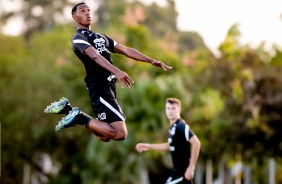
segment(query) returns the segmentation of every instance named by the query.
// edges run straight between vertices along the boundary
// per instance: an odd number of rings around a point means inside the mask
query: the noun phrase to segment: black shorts
[[[87,87],[91,102],[93,110],[95,114],[97,119],[104,122],[111,123],[117,121],[125,121],[125,117],[117,101],[116,96],[116,91],[115,80],[110,81],[112,82],[107,83],[94,85],[90,85]]]
[[[188,166],[188,165],[184,164],[186,165],[184,165],[174,168],[173,173],[171,175],[167,180],[165,184],[192,184],[192,181],[190,180],[185,179],[184,174]]]

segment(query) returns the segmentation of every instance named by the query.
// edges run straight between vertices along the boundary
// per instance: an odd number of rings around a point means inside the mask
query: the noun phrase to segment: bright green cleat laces
[[[59,131],[65,128],[74,127],[75,127],[75,120],[76,116],[80,113],[80,109],[77,107],[75,107],[71,110],[73,111],[68,112],[70,113],[60,121],[59,122],[57,126],[55,127],[55,131]]]
[[[60,101],[52,103],[51,105],[47,106],[47,108],[43,111],[46,113],[63,114],[68,114],[68,111],[71,110],[71,107],[69,102],[68,99],[67,99],[63,97]]]

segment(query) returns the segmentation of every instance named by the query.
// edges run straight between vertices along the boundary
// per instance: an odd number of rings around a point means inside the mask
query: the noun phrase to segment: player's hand
[[[188,180],[192,180],[194,177],[194,167],[190,166],[186,169],[186,171],[184,175],[184,177]]]
[[[160,61],[154,60],[153,59],[152,65],[162,68],[163,70],[167,70],[172,69],[172,67],[167,65]]]
[[[130,88],[131,84],[134,83],[133,79],[128,76],[128,74],[124,73],[126,72],[121,71],[115,74],[115,75],[117,79],[118,79],[120,83],[122,88],[124,88],[124,84],[125,85],[129,88]]]
[[[135,149],[140,153],[142,153],[144,151],[148,151],[149,149],[149,144],[145,143],[138,143],[137,145],[136,143]]]

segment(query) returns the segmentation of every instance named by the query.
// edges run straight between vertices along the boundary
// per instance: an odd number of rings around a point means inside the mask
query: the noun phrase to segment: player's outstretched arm
[[[104,68],[109,71],[116,76],[120,83],[123,88],[125,84],[128,87],[130,87],[132,83],[134,83],[133,79],[129,77],[126,73],[120,70],[116,67],[113,65],[103,57],[99,54],[99,53],[95,48],[91,46],[86,49],[85,48],[84,54],[85,54],[91,58],[91,59]]]
[[[165,151],[169,150],[169,143],[152,144],[147,143],[138,143],[137,145],[136,143],[135,149],[140,153],[144,152],[145,151],[152,150]]]
[[[137,50],[133,48],[127,47],[121,44],[117,44],[115,47],[115,52],[122,54],[129,58],[139,61],[141,61],[149,63],[157,67],[159,67],[163,69],[163,70],[167,70],[172,69],[172,67],[167,65],[160,61],[156,60],[153,59],[145,55]]]

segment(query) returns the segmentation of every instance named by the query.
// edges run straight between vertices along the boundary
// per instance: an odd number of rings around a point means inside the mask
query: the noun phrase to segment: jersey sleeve
[[[85,49],[91,46],[91,45],[88,41],[88,39],[85,35],[81,34],[75,34],[73,38],[72,37],[72,41],[73,49],[78,50],[82,53],[84,53]]]
[[[108,43],[108,48],[110,52],[114,52],[114,48],[117,44],[117,42],[115,40],[108,36],[104,34],[102,35],[107,39]]]
[[[192,136],[193,138],[194,134],[190,128],[188,124],[184,123],[183,123],[178,127],[178,131],[180,131],[182,135],[183,134],[185,137],[186,141],[189,141]]]

